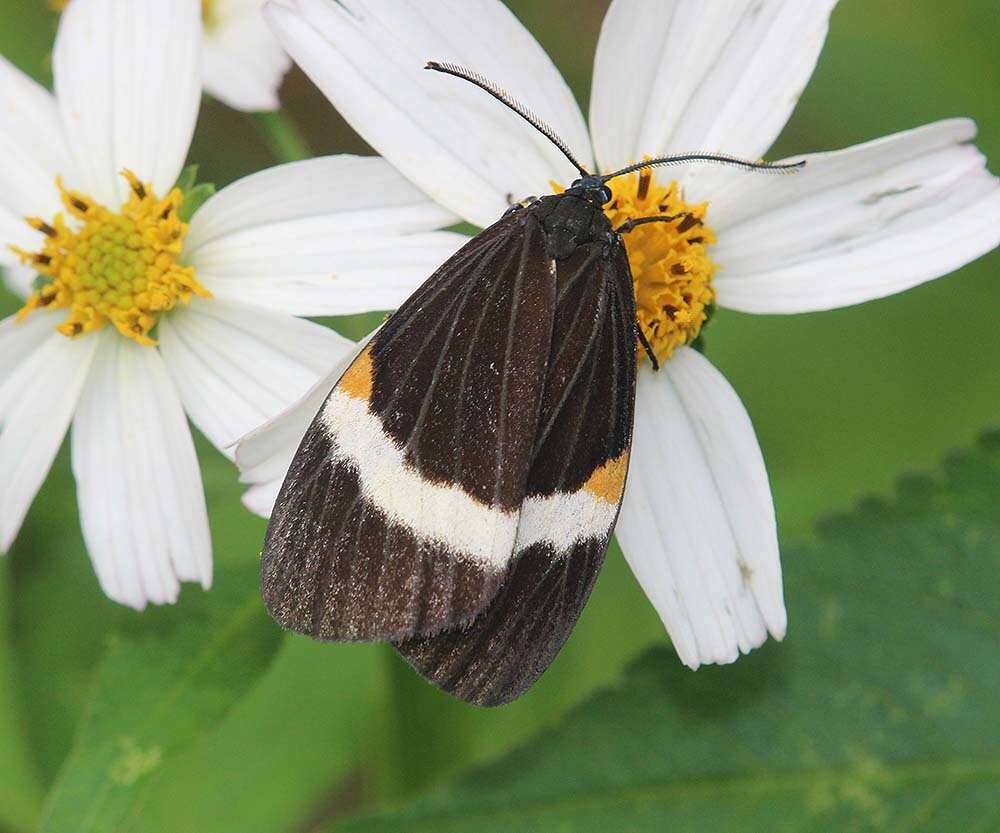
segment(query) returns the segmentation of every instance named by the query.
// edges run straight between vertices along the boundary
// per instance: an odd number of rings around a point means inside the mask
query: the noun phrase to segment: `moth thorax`
[[[558,261],[571,256],[580,246],[607,240],[612,229],[600,206],[600,201],[587,200],[586,195],[570,191],[555,197],[545,197],[537,203],[537,212],[548,235],[547,246],[549,255]]]

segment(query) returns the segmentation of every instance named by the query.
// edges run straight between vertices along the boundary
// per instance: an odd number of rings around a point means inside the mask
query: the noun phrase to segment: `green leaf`
[[[201,183],[184,192],[184,198],[178,212],[180,219],[184,222],[189,222],[197,211],[215,192],[215,185],[211,183]]]
[[[182,171],[174,185],[175,188],[179,189],[182,193],[186,193],[196,186],[199,167],[195,162],[185,167]]]
[[[118,833],[140,816],[150,786],[168,761],[211,730],[266,669],[280,643],[281,633],[266,616],[260,601],[255,570],[221,570],[211,593],[202,594],[203,605],[184,605],[184,616],[171,616],[172,611],[159,611],[157,630],[132,638],[112,638],[105,656],[97,668],[92,692],[79,729],[76,745],[64,764],[48,799],[42,830],[54,833]],[[184,594],[203,593],[195,588],[187,588]]]
[[[476,772],[401,811],[341,825],[335,831],[431,833],[474,830],[478,833],[623,830],[628,832],[867,830],[916,831],[994,830],[1000,828],[1000,663],[997,659],[1000,622],[1000,435],[992,435],[973,452],[949,458],[940,476],[904,479],[894,500],[865,500],[853,514],[825,523],[819,541],[784,553],[791,627],[785,645],[772,643],[732,666],[686,671],[666,647],[652,650],[631,667],[622,681],[571,712],[567,719],[494,765]]]
[[[126,833],[190,833],[203,830],[212,833],[274,833],[299,829],[300,823],[331,803],[331,794],[342,802],[345,796],[338,786],[357,770],[359,751],[372,749],[371,714],[379,707],[377,666],[378,653],[370,645],[321,643],[294,635],[286,640],[271,667],[250,692],[205,740],[167,764],[140,817]]]
[[[5,671],[0,676],[0,774],[0,831],[27,831],[36,829],[43,796],[40,777],[30,752],[23,711],[25,693],[16,669],[10,630],[10,571],[6,561],[0,561],[0,667]]]
[[[35,501],[18,538],[6,558],[11,588],[9,609],[13,667],[6,668],[8,676],[17,676],[23,688],[24,729],[46,788],[51,788],[78,735],[77,728],[88,702],[94,671],[104,654],[111,633],[131,637],[171,627],[173,623],[205,616],[204,608],[218,598],[221,605],[229,604],[223,592],[230,569],[244,570],[243,586],[249,591],[256,581],[256,560],[266,523],[252,516],[238,503],[242,487],[237,483],[231,463],[196,437],[212,527],[214,554],[218,576],[213,591],[206,594],[193,587],[186,588],[176,605],[160,608],[150,607],[139,613],[109,600],[101,591],[80,534],[74,483],[66,442]]]
[[[84,707],[93,671],[103,653],[107,632],[129,627],[132,621],[149,622],[148,612],[141,615],[108,600],[100,590],[80,535],[73,478],[70,469],[67,442],[63,447],[6,559],[9,571],[12,662],[7,673],[16,674],[24,689],[23,706],[26,735],[46,788],[50,787],[75,737],[75,728]]]
[[[180,219],[184,222],[189,222],[196,212],[216,191],[214,183],[209,182],[197,183],[199,164],[191,164],[183,169],[174,186],[180,190],[184,198],[178,212]]]

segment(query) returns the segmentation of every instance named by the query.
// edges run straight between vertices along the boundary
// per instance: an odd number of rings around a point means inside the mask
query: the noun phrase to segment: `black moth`
[[[465,79],[484,89],[545,133],[582,174],[564,193],[523,201],[463,246],[392,315],[343,374],[303,438],[277,499],[262,553],[262,590],[267,609],[283,627],[324,640],[388,640],[426,680],[478,706],[504,704],[524,693],[553,661],[583,610],[604,559],[624,492],[632,433],[637,340],[652,354],[636,324],[633,283],[622,235],[639,223],[678,219],[647,217],[612,228],[601,207],[611,199],[608,180],[648,166],[709,160],[757,170],[775,167],[706,153],[649,160],[608,175],[592,175],[580,166],[551,129],[486,80],[457,66],[433,63],[427,67]]]

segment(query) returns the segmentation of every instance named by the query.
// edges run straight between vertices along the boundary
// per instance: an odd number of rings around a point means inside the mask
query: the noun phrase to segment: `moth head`
[[[605,184],[603,178],[598,175],[587,174],[573,182],[567,191],[580,197],[597,207],[601,207],[610,201],[613,196],[611,189]]]

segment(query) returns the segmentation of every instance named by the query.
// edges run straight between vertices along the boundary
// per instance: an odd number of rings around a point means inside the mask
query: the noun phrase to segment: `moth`
[[[710,153],[651,159],[603,176],[587,172],[549,126],[489,81],[461,67],[431,62],[428,68],[470,81],[519,114],[555,144],[581,174],[563,193],[515,202],[497,222],[479,233],[438,269],[378,330],[335,385],[301,442],[275,503],[262,554],[262,591],[267,610],[283,627],[323,640],[386,640],[428,681],[470,703],[486,706],[507,703],[525,692],[549,666],[575,626],[601,568],[623,497],[631,447],[638,344],[657,363],[637,322],[632,277],[622,236],[641,223],[678,219],[647,216],[614,229],[601,208],[613,197],[607,182],[644,167],[707,160],[756,170],[774,167]]]

